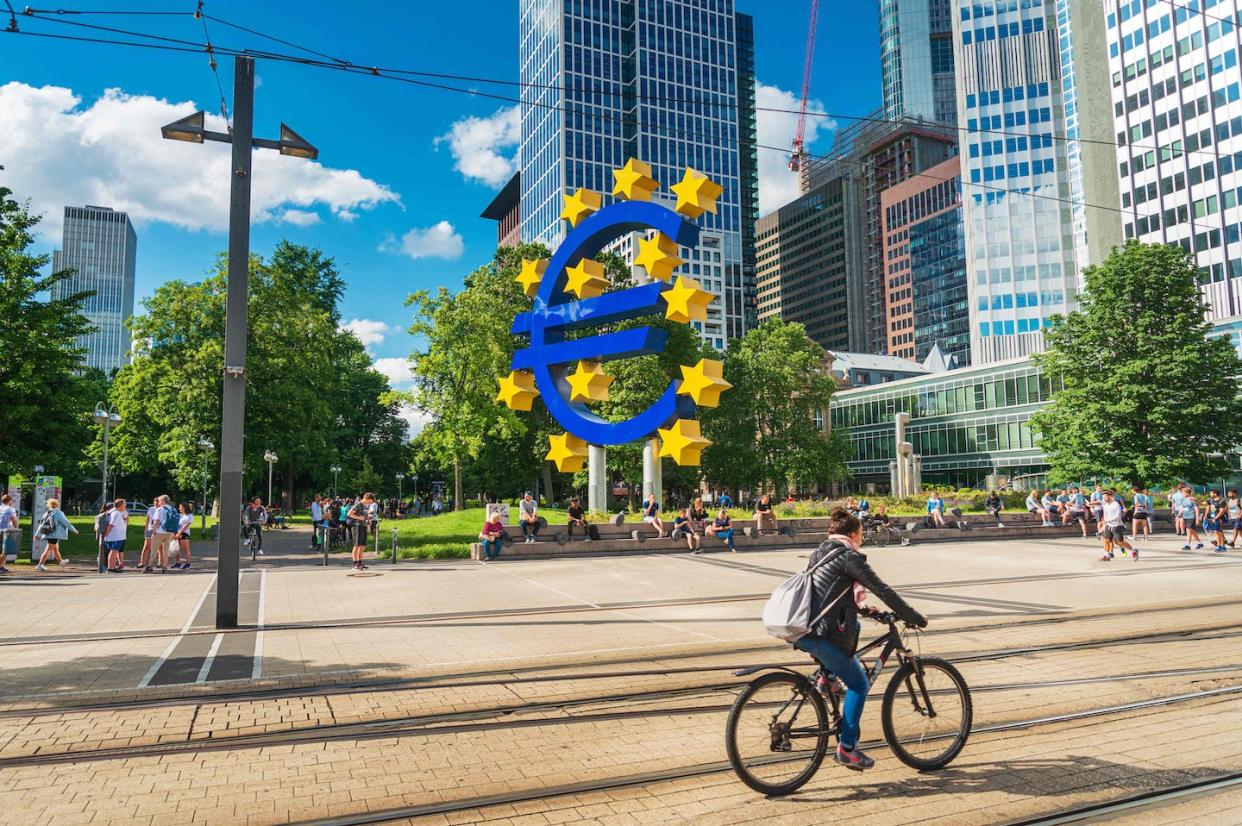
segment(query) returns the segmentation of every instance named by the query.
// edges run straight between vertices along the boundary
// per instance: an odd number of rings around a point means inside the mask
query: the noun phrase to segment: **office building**
[[[51,293],[53,299],[58,300],[83,291],[93,293],[86,299],[84,313],[95,330],[77,340],[77,344],[86,351],[84,367],[99,369],[108,375],[128,362],[131,346],[131,333],[126,324],[133,314],[136,258],[136,234],[127,214],[103,206],[65,207],[62,248],[53,252],[52,271],[73,270],[72,276],[54,286]]]
[[[1242,210],[1238,203],[1242,185],[1242,107],[1238,55],[1242,48],[1237,19],[1242,6],[1237,0],[1222,0],[1213,4],[1122,3],[1106,0],[1109,75],[1115,116],[1116,168],[1120,176],[1125,237],[1148,242],[1178,244],[1194,255],[1211,318],[1220,319],[1242,313]]]
[[[515,173],[486,208],[480,216],[497,222],[497,246],[516,246],[521,241],[520,210],[520,173]]]
[[[850,338],[848,349],[855,352],[885,354],[888,346],[887,282],[884,259],[881,195],[884,191],[942,162],[955,153],[956,132],[929,122],[908,119],[892,122],[885,120],[881,110],[837,133],[831,157],[810,158],[804,163],[801,182],[805,193],[837,177],[848,177],[853,184],[850,191],[858,200],[856,209],[861,228],[858,238],[857,265],[851,261],[847,274],[850,285],[848,290]]]
[[[670,199],[667,187],[680,180],[686,167],[698,169],[724,188],[715,212],[700,217],[700,248],[683,252],[684,271],[717,295],[706,322],[694,322],[705,340],[720,349],[745,332],[747,320],[755,317],[752,255],[745,249],[757,210],[757,172],[754,103],[753,31],[749,17],[735,13],[733,0],[667,0],[657,3],[628,0],[589,4],[568,0],[522,0],[520,8],[521,139],[519,151],[522,239],[556,246],[568,227],[560,217],[563,195],[583,187],[608,194],[613,186],[612,172],[632,156],[648,162],[662,187],[656,197]],[[619,240],[611,249],[630,257],[636,249],[636,235]]]
[[[970,326],[961,199],[960,158],[954,157],[881,193],[888,314],[888,354],[922,363],[935,346],[962,365],[970,363]]]
[[[891,356],[849,352],[837,350],[827,352],[828,370],[841,387],[858,387],[884,383],[924,375],[931,371],[922,366],[902,358]]]
[[[758,285],[758,315],[760,322],[774,316],[805,325],[810,337],[827,350],[849,350],[850,322],[861,317],[850,313],[852,289],[848,273],[860,269],[860,201],[856,193],[857,182],[853,176],[843,174],[830,179],[812,191],[760,218],[757,227]]]
[[[908,117],[954,125],[957,121],[951,0],[879,0],[880,41],[884,112],[887,119]]]

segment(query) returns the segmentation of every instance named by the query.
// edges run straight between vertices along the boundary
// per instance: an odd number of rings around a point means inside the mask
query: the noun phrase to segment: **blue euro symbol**
[[[654,202],[622,201],[610,205],[582,220],[567,236],[548,263],[531,311],[516,315],[512,328],[514,334],[529,334],[530,347],[515,352],[510,368],[533,371],[537,388],[552,417],[568,432],[594,445],[619,445],[645,438],[679,418],[692,418],[696,409],[691,399],[676,394],[676,382],[671,382],[659,399],[642,413],[623,422],[609,422],[591,412],[584,404],[570,402],[566,377],[568,366],[581,359],[607,361],[663,352],[667,337],[666,330],[644,327],[566,340],[565,333],[571,330],[663,313],[660,281],[579,301],[565,291],[567,279],[566,268],[585,258],[591,258],[622,233],[654,228],[685,248],[698,246],[699,226],[671,210]]]

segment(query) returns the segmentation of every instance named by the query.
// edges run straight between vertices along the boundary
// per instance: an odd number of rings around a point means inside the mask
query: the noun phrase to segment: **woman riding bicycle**
[[[813,566],[826,556],[832,555],[832,559],[812,571],[814,614],[837,601],[836,605],[816,622],[809,633],[794,643],[795,647],[813,656],[825,669],[841,679],[846,687],[838,749],[834,760],[848,768],[859,771],[872,767],[875,762],[858,748],[859,724],[870,685],[866,672],[855,654],[860,632],[859,613],[871,614],[874,610],[864,605],[866,591],[870,590],[907,623],[921,628],[927,625],[926,618],[910,606],[876,575],[859,548],[863,538],[863,530],[858,518],[840,507],[832,513],[829,522],[829,537],[813,554],[807,567]]]

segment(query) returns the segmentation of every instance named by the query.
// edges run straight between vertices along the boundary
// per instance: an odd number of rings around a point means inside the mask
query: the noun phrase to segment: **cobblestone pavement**
[[[776,801],[757,796],[721,767],[725,716],[740,683],[730,672],[748,664],[810,662],[763,635],[754,616],[768,590],[804,562],[805,550],[695,559],[673,557],[408,567],[363,602],[333,603],[331,595],[347,585],[340,572],[274,568],[242,576],[263,625],[222,636],[200,621],[210,578],[133,578],[122,587],[106,576],[64,596],[45,583],[4,586],[0,621],[28,621],[43,639],[0,641],[0,676],[25,679],[47,658],[66,674],[50,690],[15,682],[0,713],[0,824],[278,823],[374,812],[380,819],[439,809],[416,823],[747,823],[806,823],[850,817],[869,823],[997,823],[1242,769],[1242,694],[1231,693],[973,735],[964,753],[946,771],[917,775],[877,744],[877,768],[860,776],[828,764],[799,794]],[[879,572],[931,615],[934,627],[911,645],[957,662],[973,689],[976,728],[1242,686],[1242,565],[1230,558],[1183,555],[1153,542],[1142,561],[1093,566],[1082,543],[1057,541],[872,554]],[[262,631],[262,652],[234,654],[243,671],[262,663],[259,679],[204,679],[136,687],[174,640],[254,646]],[[75,639],[61,610],[122,611],[135,594],[178,603],[120,623],[133,632],[108,641]],[[1227,791],[1162,806],[1185,821],[1238,811],[1238,793]],[[118,674],[76,685],[69,672],[85,658],[116,656]],[[317,668],[282,669],[268,657],[275,646],[300,647]],[[863,716],[864,741],[880,738],[878,686]],[[213,674],[206,655],[190,652],[177,673]],[[358,668],[376,648],[393,653],[380,668]],[[43,621],[19,618],[19,605],[44,607]],[[1115,817],[1153,823],[1155,808]],[[108,644],[118,655],[83,654],[84,648]],[[390,648],[369,638],[405,635]],[[485,805],[493,794],[510,798],[502,805]]]

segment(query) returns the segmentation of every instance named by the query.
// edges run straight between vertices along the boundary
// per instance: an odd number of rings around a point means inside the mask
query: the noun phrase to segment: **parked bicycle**
[[[891,543],[902,544],[909,544],[909,541],[900,530],[889,523],[871,519],[863,521],[863,536],[862,545],[873,545],[877,547],[885,547]]]
[[[825,695],[819,688],[822,668],[807,675],[783,666],[761,665],[733,672],[739,677],[766,671],[739,693],[727,720],[726,741],[729,762],[740,779],[751,788],[766,795],[785,795],[798,790],[816,774],[829,748],[830,739],[841,732],[841,698],[829,689]],[[945,659],[918,655],[909,649],[894,613],[876,613],[871,618],[889,627],[886,633],[857,651],[859,657],[883,646],[867,675],[872,686],[894,652],[900,665],[884,692],[881,715],[885,740],[902,763],[921,771],[939,770],[949,764],[963,749],[970,733],[973,713],[970,690],[960,672]],[[827,679],[822,685],[831,686],[836,681]]]

